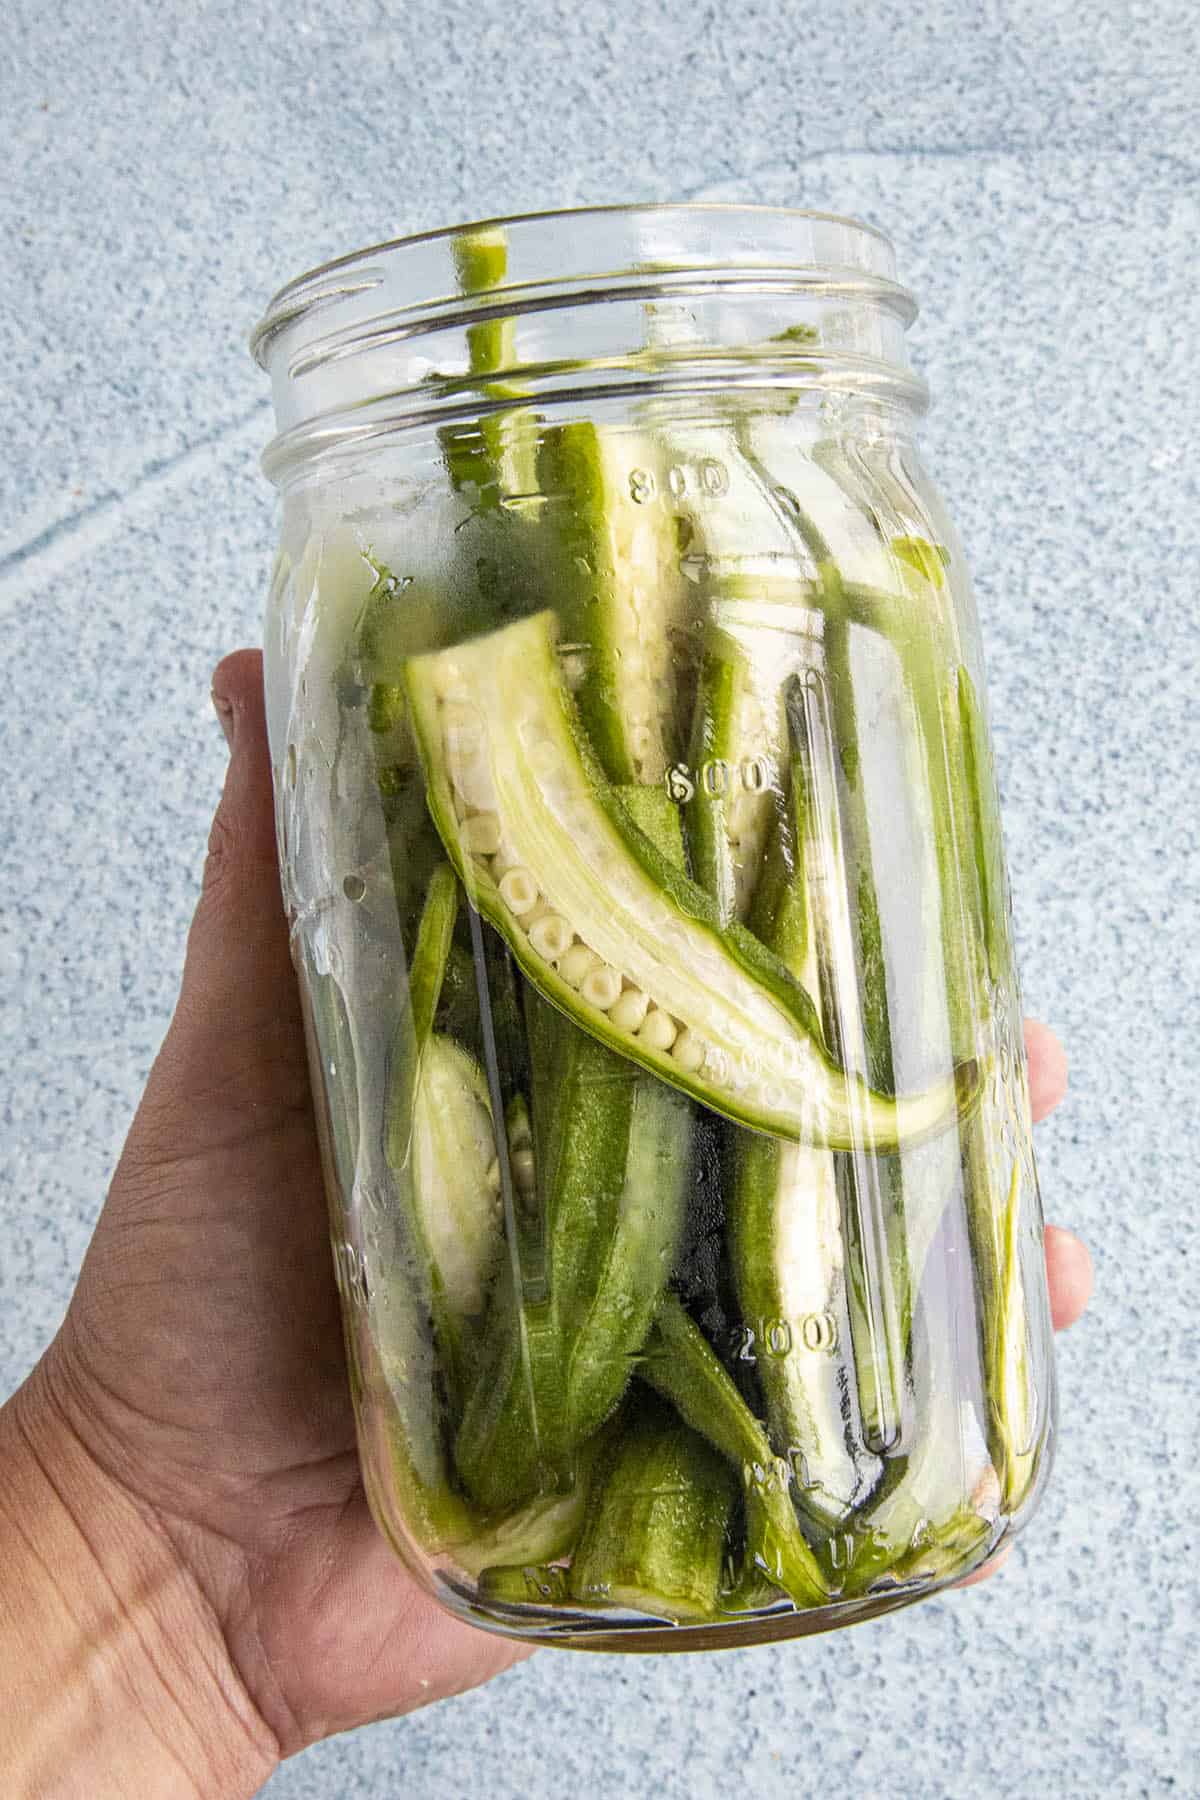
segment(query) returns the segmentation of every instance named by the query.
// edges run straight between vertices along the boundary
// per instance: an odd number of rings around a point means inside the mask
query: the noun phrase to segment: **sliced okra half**
[[[886,1150],[939,1132],[976,1101],[978,1066],[969,1060],[923,1094],[896,1098],[872,1092],[859,1077],[839,1069],[826,1048],[812,999],[780,960],[735,920],[723,924],[713,899],[669,862],[633,822],[596,764],[560,670],[555,616],[545,611],[473,640],[406,662],[405,683],[433,821],[473,904],[504,936],[525,974],[544,995],[592,1035],[729,1119],[791,1140]]]

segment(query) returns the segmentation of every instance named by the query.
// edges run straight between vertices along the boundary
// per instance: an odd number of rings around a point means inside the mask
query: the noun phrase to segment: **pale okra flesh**
[[[818,1618],[841,1598],[887,1596],[948,1579],[978,1560],[1035,1484],[1041,1454],[1026,1269],[1030,1193],[1014,1160],[999,1186],[981,1118],[981,1095],[994,1079],[990,992],[1011,978],[990,765],[973,684],[954,651],[914,628],[911,591],[882,575],[842,581],[830,554],[818,578],[704,578],[701,523],[643,519],[620,487],[631,462],[671,467],[670,435],[545,431],[536,456],[514,391],[519,430],[484,437],[470,481],[556,483],[561,503],[499,516],[512,569],[530,560],[529,613],[514,620],[458,566],[426,642],[381,638],[376,607],[355,677],[380,755],[380,794],[407,796],[391,832],[392,866],[435,867],[458,901],[440,936],[441,992],[429,993],[418,896],[396,882],[410,983],[346,1002],[412,1013],[393,1041],[426,1065],[424,1089],[397,1075],[389,1145],[425,1280],[397,1283],[389,1299],[433,1345],[436,1431],[394,1356],[357,1374],[393,1461],[371,1477],[372,1504],[403,1551],[469,1582],[476,1613],[520,1631],[522,1612],[686,1624],[794,1610]],[[827,683],[840,629],[856,700],[874,705],[852,647],[867,638],[896,663],[907,781],[927,781],[933,797],[920,825],[939,874],[908,910],[940,975],[925,997],[948,1010],[947,1054],[900,1090],[837,1036],[830,995],[855,989],[863,1014],[899,1040],[909,1028],[893,960],[906,942],[883,917],[875,960],[863,957],[865,888],[849,874],[853,833],[888,834],[876,803],[846,806],[837,708],[830,706],[836,822],[805,805],[786,695],[798,665],[772,673],[780,626],[764,629],[762,656],[741,659],[729,597],[758,590],[757,609],[805,618],[803,656]],[[889,1219],[887,1204],[866,1266],[850,1168],[924,1170],[929,1222]],[[980,1340],[938,1360],[940,1268],[967,1249],[958,1214],[984,1248],[981,1278],[966,1300]],[[637,557],[638,606],[612,606],[589,642],[587,593],[555,595],[551,573],[579,547],[617,599]],[[646,634],[666,619],[700,651],[645,663]],[[955,1390],[932,1430],[920,1430],[933,1372]],[[662,809],[684,827],[688,862],[663,852]],[[650,1476],[680,1495],[667,1509],[637,1495]],[[882,1331],[877,1291],[882,1269],[899,1301]],[[481,376],[501,366],[503,344],[479,344]],[[950,811],[968,836],[933,843]],[[876,880],[896,883],[884,853]]]

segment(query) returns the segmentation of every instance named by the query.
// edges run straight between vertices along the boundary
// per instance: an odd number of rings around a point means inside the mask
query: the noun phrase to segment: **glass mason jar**
[[[459,228],[369,249],[300,278],[275,296],[254,340],[273,387],[279,430],[264,465],[283,496],[283,534],[266,624],[266,681],[283,887],[304,1003],[365,1484],[380,1528],[426,1588],[459,1617],[518,1637],[605,1650],[707,1648],[825,1630],[900,1606],[964,1576],[1028,1518],[1049,1465],[1054,1384],[1040,1208],[978,629],[962,550],[912,443],[927,395],[906,362],[904,333],[915,312],[885,237],[851,220],[766,209],[672,206],[592,210]]]

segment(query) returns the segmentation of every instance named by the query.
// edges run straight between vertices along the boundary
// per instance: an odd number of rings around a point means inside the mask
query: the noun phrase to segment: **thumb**
[[[200,898],[190,930],[181,991],[175,1014],[151,1076],[134,1130],[142,1155],[158,1150],[173,1159],[241,1144],[310,1109],[309,1087],[299,1002],[278,875],[270,762],[266,730],[261,653],[243,649],[222,660],[213,676],[213,703],[230,747],[230,760],[223,792],[211,828]]]

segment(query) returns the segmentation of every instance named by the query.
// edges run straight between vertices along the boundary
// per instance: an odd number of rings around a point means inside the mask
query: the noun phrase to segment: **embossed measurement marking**
[[[694,498],[719,498],[728,493],[730,484],[727,469],[718,459],[709,457],[695,463],[681,462],[671,465],[666,474],[666,489],[675,500]],[[629,490],[636,504],[646,504],[654,500],[661,491],[659,481],[652,471],[638,467],[629,472]]]

